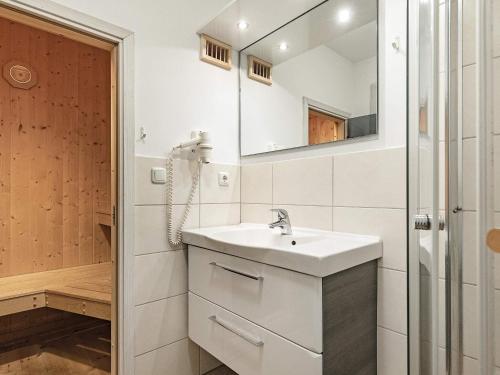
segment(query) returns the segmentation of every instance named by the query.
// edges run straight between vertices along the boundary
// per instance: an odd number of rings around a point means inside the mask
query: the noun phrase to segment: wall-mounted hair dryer
[[[206,164],[210,162],[211,153],[213,148],[212,144],[210,142],[209,134],[205,131],[196,130],[191,132],[191,140],[179,144],[172,149],[174,153],[178,152],[179,156],[186,159],[192,160],[196,159],[200,162]]]
[[[196,130],[191,132],[191,140],[179,144],[173,147],[172,151],[168,159],[167,166],[167,171],[168,175],[167,182],[167,213],[168,217],[167,224],[167,231],[169,243],[174,246],[179,245],[182,241],[182,230],[184,225],[188,218],[193,199],[199,182],[201,164],[206,164],[210,162],[211,154],[213,148],[209,138],[208,132]],[[188,198],[183,215],[177,228],[174,228],[173,210],[173,188],[174,172],[173,163],[175,157],[182,159],[193,160],[198,163],[195,173],[193,176],[191,189]]]

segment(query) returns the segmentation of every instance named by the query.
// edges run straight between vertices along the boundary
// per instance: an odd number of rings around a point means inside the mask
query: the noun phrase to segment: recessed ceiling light
[[[238,28],[241,30],[245,30],[249,27],[249,23],[248,22],[244,20],[240,20],[237,24]]]
[[[287,43],[285,42],[281,42],[279,46],[279,47],[281,51],[285,51],[288,50],[289,47]]]
[[[351,11],[348,9],[341,9],[338,13],[338,21],[341,23],[346,23],[350,21],[351,17]]]

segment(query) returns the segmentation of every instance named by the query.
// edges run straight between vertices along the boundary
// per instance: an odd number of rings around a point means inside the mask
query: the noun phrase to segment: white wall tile
[[[334,156],[334,180],[333,193],[335,206],[366,207],[406,208],[406,154],[404,148],[392,148],[388,149],[338,155]]]
[[[240,202],[240,167],[236,165],[220,164],[206,164],[201,167],[200,190],[200,203],[233,203]],[[227,172],[229,177],[229,186],[219,186],[218,179],[218,172]]]
[[[446,372],[446,353],[445,349],[441,348],[438,348],[438,375],[448,375]],[[423,373],[425,373],[426,372],[422,372],[422,368],[420,372]],[[429,372],[426,373],[430,373],[430,370]]]
[[[439,73],[444,72],[446,68],[446,47],[445,49],[446,43],[446,26],[445,28],[446,22],[446,8],[444,4],[440,2],[439,9]]]
[[[500,367],[500,290],[495,290],[494,294],[495,296],[494,314],[495,318],[495,346],[494,350],[495,364],[496,366]]]
[[[378,346],[377,375],[403,375],[407,374],[407,336],[379,327],[378,330]]]
[[[164,204],[166,201],[166,185],[151,184],[151,167],[161,167],[166,168],[166,159],[162,158],[157,158],[137,156],[135,158],[135,204]]]
[[[476,138],[468,139],[463,141],[463,210],[476,210],[476,184],[477,180],[476,175]]]
[[[397,271],[383,268],[379,268],[378,273],[378,325],[403,334],[407,333],[407,299],[406,276],[406,272]]]
[[[496,289],[500,289],[500,255],[496,254],[494,257],[495,261],[495,266],[494,264],[495,272],[495,287]],[[496,213],[495,216],[495,224],[496,228],[500,228],[500,213]]]
[[[204,350],[205,349],[200,348],[200,373],[201,375],[205,374],[214,369],[222,365],[223,364],[209,353]]]
[[[477,359],[472,358],[465,356],[463,358],[463,374],[466,375],[480,375],[479,363]]]
[[[439,107],[439,125],[440,123],[439,132],[439,141],[445,141],[445,124],[446,116],[445,118],[446,112],[446,72],[440,72],[439,91],[439,100],[440,98]]]
[[[479,332],[477,306],[477,287],[466,284],[463,284],[463,336],[464,340],[463,344],[464,348],[464,354],[471,357],[478,358],[478,336]]]
[[[272,204],[272,163],[261,163],[263,164],[243,165],[241,168],[241,203],[249,203]]]
[[[166,159],[162,158],[154,158],[137,156],[135,160],[135,203],[143,205],[146,204],[166,204],[166,199],[167,195],[166,184],[153,184],[151,181],[151,167],[161,167],[166,168]],[[173,204],[185,204],[192,185],[192,176],[199,171],[196,163],[183,160],[174,160],[174,185]],[[194,198],[193,203],[199,203],[199,189],[197,189]]]
[[[167,236],[167,206],[163,205],[156,205],[152,206],[135,206],[135,255],[171,250],[172,246],[168,243]],[[193,205],[190,211],[190,214],[184,228],[194,228],[199,227],[199,205]],[[173,209],[174,222],[177,227],[185,209],[185,205],[175,205]]]
[[[446,346],[446,285],[444,279],[439,279],[438,282],[438,345],[443,348],[447,347]]]
[[[493,143],[494,151],[494,168],[493,172],[494,176],[494,185],[495,207],[495,211],[500,211],[500,135],[496,135],[492,138],[494,139]]]
[[[270,211],[273,205],[263,204],[245,204],[241,203],[241,223],[254,223],[267,224],[271,222],[273,218],[272,212]]]
[[[287,210],[291,222],[292,228],[299,227],[332,231],[333,227],[333,218],[332,207],[326,206],[312,206],[290,205],[278,204],[280,205],[274,205],[274,208],[281,208]],[[272,221],[277,220],[277,214],[274,214]]]
[[[135,354],[139,355],[152,350],[156,349],[187,337],[188,333],[187,326],[187,317],[188,307],[187,294],[177,296],[135,307]]]
[[[500,2],[496,1],[493,1],[493,56],[497,57],[500,56]]]
[[[136,305],[146,303],[181,294],[187,293],[187,255],[185,250],[172,251],[138,256],[135,257],[134,272],[134,293]]]
[[[380,236],[383,241],[383,257],[380,264],[385,267],[405,271],[406,269],[406,211],[402,209],[366,208],[344,207],[334,207],[333,212],[333,230],[335,231]]]
[[[321,158],[299,159],[275,163],[273,164],[273,201],[274,205],[288,204],[307,205],[313,205],[332,206],[332,157],[319,157]]]
[[[463,65],[468,65],[475,62],[475,56],[476,44],[475,40],[476,36],[475,29],[476,25],[475,21],[476,17],[476,13],[475,8],[476,4],[476,0],[464,0],[463,3],[463,45]]]
[[[476,116],[477,112],[476,107],[476,72],[475,65],[470,65],[463,68],[463,115],[463,137],[465,138],[474,137],[476,134]]]
[[[240,224],[240,203],[231,203],[229,204],[200,204],[200,227],[220,226],[225,225]]]
[[[477,265],[477,231],[476,218],[477,216],[475,212],[467,211],[463,213],[463,229],[462,233],[463,239],[463,279],[464,283],[477,284],[477,273],[476,269]]]
[[[498,57],[493,60],[493,98],[494,122],[494,133],[500,134],[500,57]],[[500,2],[495,1],[496,7],[499,8],[499,14],[500,12]],[[500,25],[495,27],[500,30]],[[499,48],[500,51],[500,45]]]
[[[199,351],[198,346],[186,338],[161,348],[139,356],[135,358],[135,369],[134,373],[137,375],[199,375]]]

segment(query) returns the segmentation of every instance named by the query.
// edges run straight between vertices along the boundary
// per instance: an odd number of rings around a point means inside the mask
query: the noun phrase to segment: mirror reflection
[[[241,149],[242,156],[279,150],[342,141],[377,134],[378,57],[377,52],[377,0],[353,0],[337,1],[329,0],[241,51],[240,55]]]

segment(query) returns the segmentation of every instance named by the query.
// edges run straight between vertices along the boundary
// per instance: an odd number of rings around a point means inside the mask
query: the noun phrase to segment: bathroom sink
[[[225,253],[231,255],[320,277],[324,277],[381,257],[382,253],[382,242],[379,237],[308,229],[293,227],[293,235],[282,235],[279,229],[269,229],[266,225],[254,224],[241,224],[237,225],[183,230],[183,241],[188,244]]]

